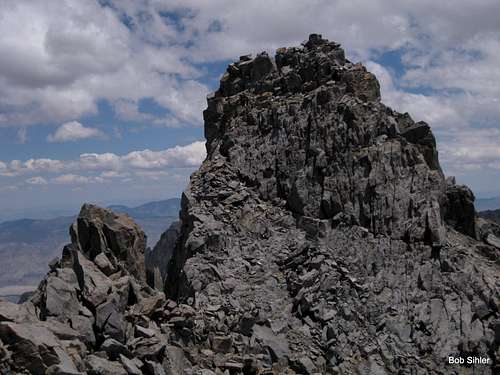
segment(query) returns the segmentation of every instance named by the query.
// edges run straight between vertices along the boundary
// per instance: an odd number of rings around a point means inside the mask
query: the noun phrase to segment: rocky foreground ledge
[[[84,205],[77,220],[70,228],[72,243],[64,248],[61,259],[50,263],[51,270],[28,301],[18,305],[8,302],[0,302],[0,355],[1,361],[0,370],[2,374],[18,373],[35,374],[142,374],[143,370],[156,374],[154,369],[162,367],[166,346],[160,326],[165,319],[179,314],[174,303],[167,304],[164,294],[147,286],[144,255],[146,242],[144,233],[128,216],[90,205]],[[169,348],[167,354],[173,358],[180,349]],[[171,373],[179,373],[174,366]]]
[[[443,175],[430,126],[382,105],[378,80],[361,65],[348,62],[340,45],[313,34],[302,46],[278,49],[274,59],[263,52],[254,58],[244,56],[229,66],[204,113],[207,157],[183,194],[180,222],[168,230],[145,262],[145,235],[129,218],[87,204],[71,229],[71,241],[34,295],[22,305],[0,302],[0,372],[8,374],[246,374],[494,374],[500,372],[500,276],[498,226],[476,218],[473,192]],[[450,358],[478,357],[488,361],[474,365],[448,363]]]

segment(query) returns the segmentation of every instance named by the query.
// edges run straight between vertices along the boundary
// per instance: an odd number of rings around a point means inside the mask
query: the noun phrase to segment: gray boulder
[[[121,364],[117,362],[113,362],[95,355],[89,355],[85,361],[87,371],[89,375],[127,375],[128,373],[125,369]]]
[[[25,323],[21,324],[8,322],[2,322],[0,325],[0,338],[2,342],[9,346],[14,367],[18,369],[27,369],[32,374],[44,374],[52,366],[59,366],[73,373],[78,373],[76,367],[71,359],[62,346],[62,344],[52,332],[44,326],[34,323]]]
[[[130,217],[125,214],[117,214],[110,210],[98,207],[94,205],[85,204],[82,208],[76,222],[72,226],[70,232],[73,244],[92,261],[101,253],[104,253],[109,259],[114,266],[120,264],[139,280],[146,280],[145,270],[144,255],[146,247],[146,237],[144,233]]]

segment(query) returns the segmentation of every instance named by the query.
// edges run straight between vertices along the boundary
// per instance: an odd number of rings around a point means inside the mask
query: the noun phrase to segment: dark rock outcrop
[[[264,52],[255,58],[244,56],[229,66],[217,91],[208,97],[208,107],[204,113],[208,156],[183,193],[179,225],[168,230],[148,257],[146,278],[144,234],[129,218],[87,204],[71,230],[72,240],[33,296],[20,306],[0,301],[0,370],[6,373],[95,374],[176,374],[197,375],[244,374],[495,374],[500,370],[500,274],[494,228],[477,219],[470,190],[445,178],[439,164],[436,142],[429,126],[382,105],[378,80],[361,65],[350,63],[339,45],[314,34],[300,47],[279,49],[274,59]],[[475,356],[489,359],[487,364],[478,367],[448,364],[449,356]],[[147,285],[146,280],[156,288],[165,278],[165,294]]]
[[[257,187],[260,197],[267,201],[282,200],[294,215],[307,221],[331,221],[337,214],[348,213],[356,223],[376,234],[388,235],[396,239],[409,238],[413,241],[427,240],[440,245],[443,241],[443,224],[441,218],[441,207],[445,199],[446,184],[438,162],[435,139],[428,125],[422,122],[415,123],[408,114],[401,115],[380,104],[380,90],[376,78],[361,65],[348,62],[338,44],[312,38],[302,48],[279,48],[276,57],[276,68],[269,62],[266,76],[253,71],[260,70],[258,61],[271,58],[264,54],[253,60],[240,61],[230,66],[221,81],[221,89],[208,99],[208,107],[204,114],[209,159],[224,158],[248,185]]]
[[[476,238],[478,234],[476,226],[476,219],[477,215],[475,210],[474,203],[475,198],[473,193],[468,187],[461,185],[456,185],[455,180],[452,178],[448,180],[446,192],[446,197],[444,218],[446,222],[460,232],[469,236]]]
[[[146,252],[145,263],[146,263],[147,281],[149,285],[162,291],[167,271],[168,265],[173,253],[180,231],[181,223],[178,221],[174,221],[162,235],[160,239],[153,249]]]
[[[381,103],[378,81],[362,65],[349,63],[339,45],[313,35],[300,47],[278,49],[275,60],[263,53],[254,59],[246,55],[230,66],[222,78],[220,89],[208,97],[208,108],[204,111],[207,158],[182,196],[181,231],[169,268],[165,288],[167,296],[195,307],[197,323],[192,344],[206,348],[202,355],[190,352],[196,363],[223,369],[217,353],[223,352],[227,361],[238,362],[249,371],[295,372],[301,374],[474,373],[474,368],[447,365],[448,356],[473,355],[489,357],[489,365],[480,368],[481,373],[495,373],[498,360],[499,270],[496,247],[476,240],[476,218],[471,191],[445,178],[439,164],[435,140],[428,124],[413,121],[409,115],[397,113]]]
[[[116,214],[111,210],[98,207],[93,205],[85,204],[82,208],[79,216],[76,221],[71,227],[70,231],[72,242],[86,257],[92,261],[101,254],[108,258],[111,265],[116,267],[118,264],[122,264],[133,276],[139,280],[145,280],[146,275],[145,266],[144,255],[146,247],[146,238],[144,233],[129,216],[122,214]]]
[[[51,270],[33,295],[20,305],[0,301],[0,368],[3,374],[31,373],[35,374],[117,374],[142,373],[152,363],[158,362],[163,369],[163,359],[169,356],[164,353],[166,338],[162,336],[159,324],[168,311],[163,309],[166,301],[163,293],[152,289],[145,284],[144,250],[145,244],[144,232],[127,216],[116,214],[109,210],[85,204],[77,220],[70,229],[73,243],[64,248],[61,259],[51,263]],[[149,347],[137,349],[143,339],[140,333],[141,328],[150,332],[149,340],[156,338],[161,355],[150,359]],[[155,313],[156,323],[150,319]]]
[[[479,212],[479,216],[476,222],[476,226],[477,236],[487,244],[495,247],[500,250],[500,210],[491,210],[487,211]],[[491,255],[493,259],[497,259],[498,255],[498,252]]]

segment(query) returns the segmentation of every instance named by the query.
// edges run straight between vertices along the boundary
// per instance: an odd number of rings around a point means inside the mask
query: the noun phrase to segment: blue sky
[[[36,214],[49,208],[75,210],[85,201],[132,204],[179,195],[204,156],[202,113],[207,93],[217,88],[219,78],[228,63],[242,55],[298,44],[313,32],[342,43],[351,61],[362,61],[379,78],[384,102],[398,111],[408,111],[414,119],[429,122],[437,136],[441,161],[447,175],[456,175],[459,182],[470,185],[478,197],[500,195],[500,28],[500,3],[496,0],[458,0],[453,2],[417,1],[355,0],[267,1],[197,0],[45,1],[7,0],[0,4],[0,170],[0,219]]]

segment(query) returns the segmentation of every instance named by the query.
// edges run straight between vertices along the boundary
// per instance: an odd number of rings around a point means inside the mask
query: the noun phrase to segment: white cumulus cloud
[[[51,181],[56,184],[69,185],[79,185],[91,183],[103,183],[104,179],[100,177],[90,176],[86,176],[71,174],[65,174],[53,178]]]
[[[155,171],[157,176],[171,168],[196,168],[202,163],[206,154],[204,142],[197,141],[184,146],[175,146],[168,149],[157,151],[147,150],[133,151],[124,155],[117,155],[113,153],[89,153],[81,154],[77,160],[60,160],[44,158],[36,159],[30,159],[25,161],[13,160],[7,163],[0,161],[0,176],[10,177],[29,174],[36,175],[41,173],[50,174],[61,174],[50,181],[58,183],[91,182],[100,182],[100,180],[85,180],[81,178],[85,173],[100,172],[100,179],[126,177],[132,172],[138,172]],[[30,181],[41,181],[36,178]],[[147,172],[142,174],[146,176]]]
[[[105,136],[103,132],[96,128],[86,127],[77,121],[72,121],[63,124],[56,130],[54,134],[50,134],[46,139],[50,142],[63,142],[74,141],[93,138],[104,138]]]
[[[48,183],[46,179],[40,176],[36,176],[34,177],[29,178],[25,181],[27,184],[34,185],[47,185]]]
[[[20,0],[0,3],[0,33],[2,37],[0,41],[0,107],[1,111],[0,126],[20,126],[64,122],[98,112],[97,101],[104,99],[113,102],[123,100],[134,103],[143,98],[151,98],[161,105],[176,119],[201,124],[201,109],[191,102],[189,107],[174,100],[159,99],[167,93],[175,92],[174,96],[193,98],[192,85],[199,89],[195,94],[197,104],[203,99],[208,89],[194,79],[200,76],[200,70],[186,61],[186,49],[175,43],[177,32],[175,26],[162,23],[159,13],[148,13],[142,1],[137,1],[132,12],[134,27],[127,27],[121,20],[127,17],[114,7],[101,5],[98,1],[63,0],[57,1],[41,1]],[[144,26],[150,22],[155,24],[154,29],[146,31]],[[135,16],[140,17],[141,8],[144,8],[141,21],[136,23]],[[130,110],[126,109],[119,114],[130,115]],[[145,120],[141,116],[135,120]]]
[[[19,144],[25,144],[28,140],[27,129],[25,128],[20,128],[17,133],[17,140]]]
[[[146,169],[155,169],[167,167],[188,167],[199,166],[205,157],[205,143],[198,141],[186,146],[178,146],[162,151],[153,151],[149,150],[137,151],[132,152],[121,158],[123,162],[133,168]]]

